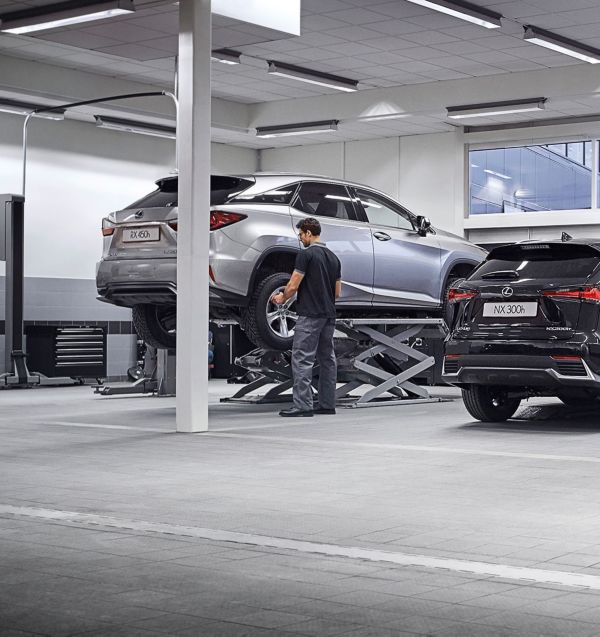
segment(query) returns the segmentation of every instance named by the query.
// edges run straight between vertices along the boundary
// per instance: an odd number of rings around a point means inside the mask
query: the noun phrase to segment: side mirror
[[[420,215],[416,217],[417,225],[417,233],[421,236],[426,236],[429,231],[431,227],[431,223],[428,217],[420,216]]]

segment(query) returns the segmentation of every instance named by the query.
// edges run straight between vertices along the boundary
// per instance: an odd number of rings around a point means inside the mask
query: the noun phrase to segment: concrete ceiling
[[[359,80],[359,93],[381,94],[382,89],[435,84],[440,92],[457,82],[478,78],[492,79],[499,84],[518,74],[591,65],[522,40],[523,24],[533,24],[592,46],[600,42],[600,3],[596,0],[475,0],[477,4],[503,14],[502,28],[489,30],[403,0],[302,0],[302,33],[299,37],[265,42],[258,28],[215,16],[213,22],[213,48],[228,46],[243,53],[240,66],[213,63],[212,96],[256,107],[272,102],[306,100],[329,95],[339,98],[339,91],[266,74],[268,58]],[[178,25],[178,7],[170,0],[136,0],[136,14],[84,25],[41,32],[33,36],[0,35],[0,56],[11,56],[169,89],[173,87]],[[397,120],[366,121],[360,117],[344,117],[337,134],[262,140],[234,129],[220,131],[218,141],[258,147],[369,138],[452,130],[452,124],[446,119],[444,107],[467,101],[450,102],[440,97],[439,102]],[[479,120],[477,124],[495,124],[527,119],[587,115],[600,113],[595,82],[585,91],[566,93],[549,101],[545,112]],[[30,6],[50,4],[55,0],[0,0],[0,13]],[[521,98],[539,94],[532,87]],[[349,101],[357,95],[342,95]],[[488,101],[484,93],[478,101]]]

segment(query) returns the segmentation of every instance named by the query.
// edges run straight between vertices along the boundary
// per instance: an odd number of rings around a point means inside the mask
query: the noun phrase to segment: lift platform
[[[422,339],[445,339],[449,331],[444,319],[430,318],[397,318],[344,318],[336,320],[336,332],[342,336],[335,339],[336,354],[338,362],[338,381],[341,385],[336,391],[337,406],[355,408],[433,402],[443,402],[444,399],[431,397],[427,388],[416,384],[414,379],[435,365],[435,358],[420,351],[413,346]],[[291,352],[257,349],[235,360],[236,364],[261,376],[244,387],[231,397],[220,399],[225,403],[241,403],[258,404],[290,402],[292,385]],[[363,394],[357,397],[351,393],[363,385],[372,386]],[[274,385],[262,396],[253,393],[267,385]],[[316,398],[317,378],[312,383]],[[314,375],[318,378],[318,365]]]

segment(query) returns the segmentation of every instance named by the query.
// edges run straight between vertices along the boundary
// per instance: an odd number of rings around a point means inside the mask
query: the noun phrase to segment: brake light
[[[246,218],[247,215],[231,212],[227,212],[215,210],[210,210],[210,229],[211,231],[219,229],[238,222]]]
[[[562,361],[569,360],[581,360],[580,356],[559,355],[555,356],[551,356],[552,359],[557,361],[564,360]]]
[[[178,221],[176,220],[172,221],[170,221],[168,222],[168,226],[174,230],[176,233],[178,230]]]
[[[557,298],[568,298],[591,302],[600,303],[600,288],[593,286],[589,287],[570,289],[546,290],[542,292],[543,296]]]
[[[107,219],[106,218],[102,220],[102,235],[106,237],[106,236],[110,236],[114,234],[115,227],[114,224]]]
[[[457,303],[463,301],[468,300],[478,295],[478,292],[471,290],[462,289],[458,288],[451,288],[448,292],[448,303]]]
[[[463,355],[457,354],[446,354],[445,357],[447,359],[456,360],[454,359],[458,359]]]
[[[209,278],[213,281],[211,282],[216,283],[216,278],[215,280],[214,272],[212,268],[213,267],[209,265]]]

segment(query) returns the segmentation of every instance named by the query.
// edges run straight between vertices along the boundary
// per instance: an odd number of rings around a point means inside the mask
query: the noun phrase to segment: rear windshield
[[[176,207],[178,204],[178,181],[176,177],[172,177],[158,181],[158,189],[127,206],[125,209],[142,208],[149,208],[153,207],[162,208]],[[224,204],[254,184],[252,180],[239,177],[227,176],[211,175],[211,190],[210,205],[220,205]]]
[[[469,279],[480,279],[486,275],[491,278],[493,272],[516,271],[521,279],[548,279],[553,280],[575,278],[587,279],[600,264],[600,252],[589,246],[574,244],[531,244],[527,245],[516,245],[502,246],[492,250],[485,261],[473,272]]]

